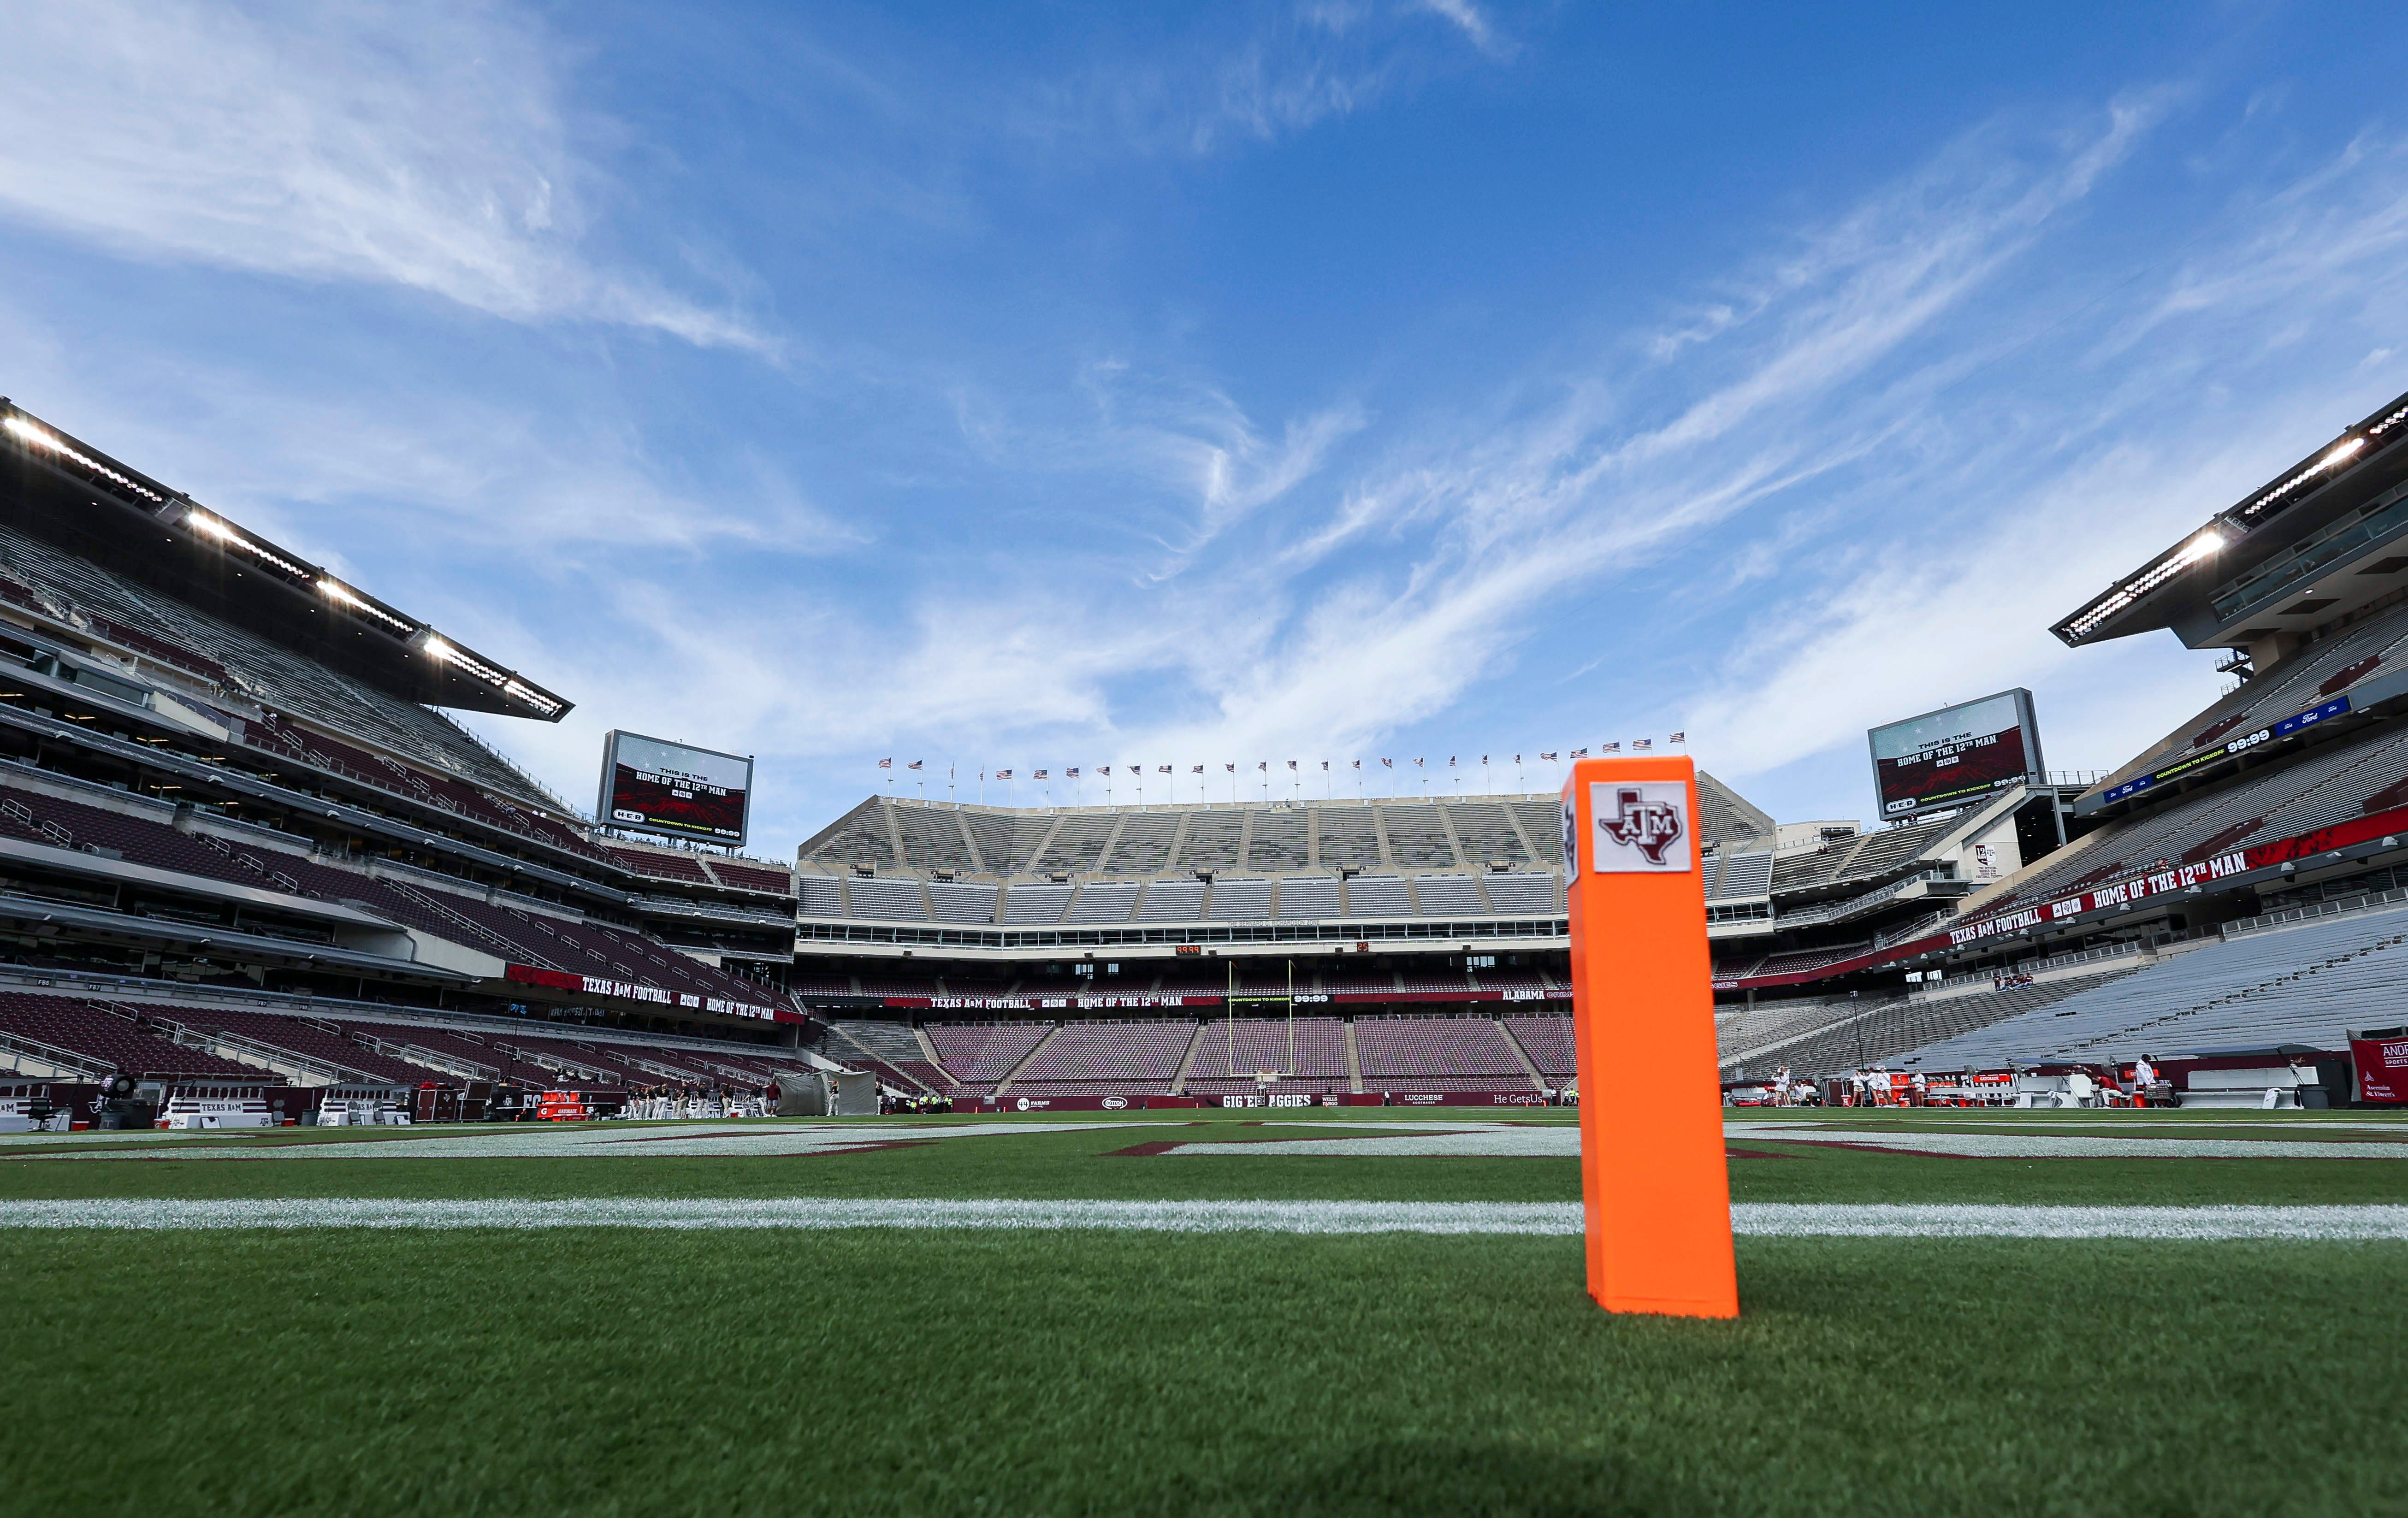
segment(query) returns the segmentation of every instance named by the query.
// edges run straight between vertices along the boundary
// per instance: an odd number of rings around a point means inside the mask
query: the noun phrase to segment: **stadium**
[[[1911,1436],[1833,1445],[1895,1478],[1942,1455],[1973,1484],[2078,1509],[2148,1465],[2175,1502],[2380,1507],[2390,1462],[2349,1458],[2397,1431],[2395,1342],[2295,1354],[2301,1322],[2341,1322],[2396,1274],[2408,966],[2408,397],[2386,403],[2056,625],[2069,646],[2154,632],[2229,653],[2226,695],[2110,773],[2048,771],[2029,692],[1903,719],[1869,735],[1881,822],[1778,821],[1701,769],[1697,823],[1747,1341],[1608,1318],[1580,1297],[1573,968],[1558,797],[1539,793],[1014,808],[872,793],[777,862],[742,854],[750,761],[614,731],[592,814],[554,795],[445,713],[558,722],[572,701],[28,411],[0,404],[0,1099],[23,1353],[67,1374],[13,1404],[39,1447],[174,1483],[195,1503],[314,1507],[371,1488],[403,1506],[624,1506],[670,1484],[724,1503],[838,1487],[874,1508],[1580,1511],[1825,1507],[1760,1489],[1834,1424],[1902,1419]],[[2080,1426],[2042,1461],[2026,1386],[2094,1336],[2184,1342],[2176,1368],[2109,1353],[2044,1402]],[[2200,1461],[2200,1387],[2251,1385],[2292,1414],[2259,1424],[2231,1403]],[[144,1426],[159,1382],[256,1385]],[[691,1440],[648,1442],[666,1409]]]

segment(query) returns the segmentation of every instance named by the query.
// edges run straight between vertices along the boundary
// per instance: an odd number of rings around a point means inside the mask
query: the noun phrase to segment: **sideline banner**
[[[1693,764],[1686,756],[1579,760],[1561,798],[1569,895],[1588,1290],[1608,1311],[1708,1317],[1739,1315]]]
[[[2408,1104],[2408,1037],[2351,1039],[2350,1051],[2357,1080],[2357,1099],[2369,1103]]]

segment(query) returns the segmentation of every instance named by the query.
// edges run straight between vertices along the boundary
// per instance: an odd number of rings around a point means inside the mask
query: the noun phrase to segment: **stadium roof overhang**
[[[2408,585],[2408,409],[2402,394],[2303,458],[2056,624],[2051,630],[2070,647],[2167,628],[2193,648],[2246,647],[2277,635],[2308,631]]]
[[[422,704],[557,722],[572,704],[287,551],[0,399],[0,498],[13,524],[136,583],[148,586],[396,696]]]

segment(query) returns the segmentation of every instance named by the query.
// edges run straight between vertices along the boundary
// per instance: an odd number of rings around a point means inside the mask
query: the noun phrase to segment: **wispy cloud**
[[[1265,144],[1372,107],[1467,62],[1464,45],[1492,64],[1510,62],[1515,50],[1480,8],[1465,0],[1326,0],[1294,7],[1240,7],[1221,13],[1219,26],[1200,36],[1183,36],[1156,56],[1119,56],[1034,86],[1008,114],[1020,133],[1058,148],[1079,147],[1083,153],[1170,153],[1204,157],[1248,145]]]
[[[611,269],[583,251],[596,171],[575,152],[564,117],[559,44],[531,17],[505,6],[457,3],[236,7],[199,0],[93,0],[74,6],[11,7],[0,64],[0,213],[136,258],[193,263],[311,280],[398,284],[511,321],[581,320],[654,330],[695,344],[767,351],[770,341],[746,319],[670,292],[640,273]]]

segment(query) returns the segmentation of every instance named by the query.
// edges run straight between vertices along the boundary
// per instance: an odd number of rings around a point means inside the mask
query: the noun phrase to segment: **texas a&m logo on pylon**
[[[1691,868],[1686,786],[1679,783],[1592,782],[1591,812],[1597,836],[1592,850],[1594,873],[1685,873]]]

